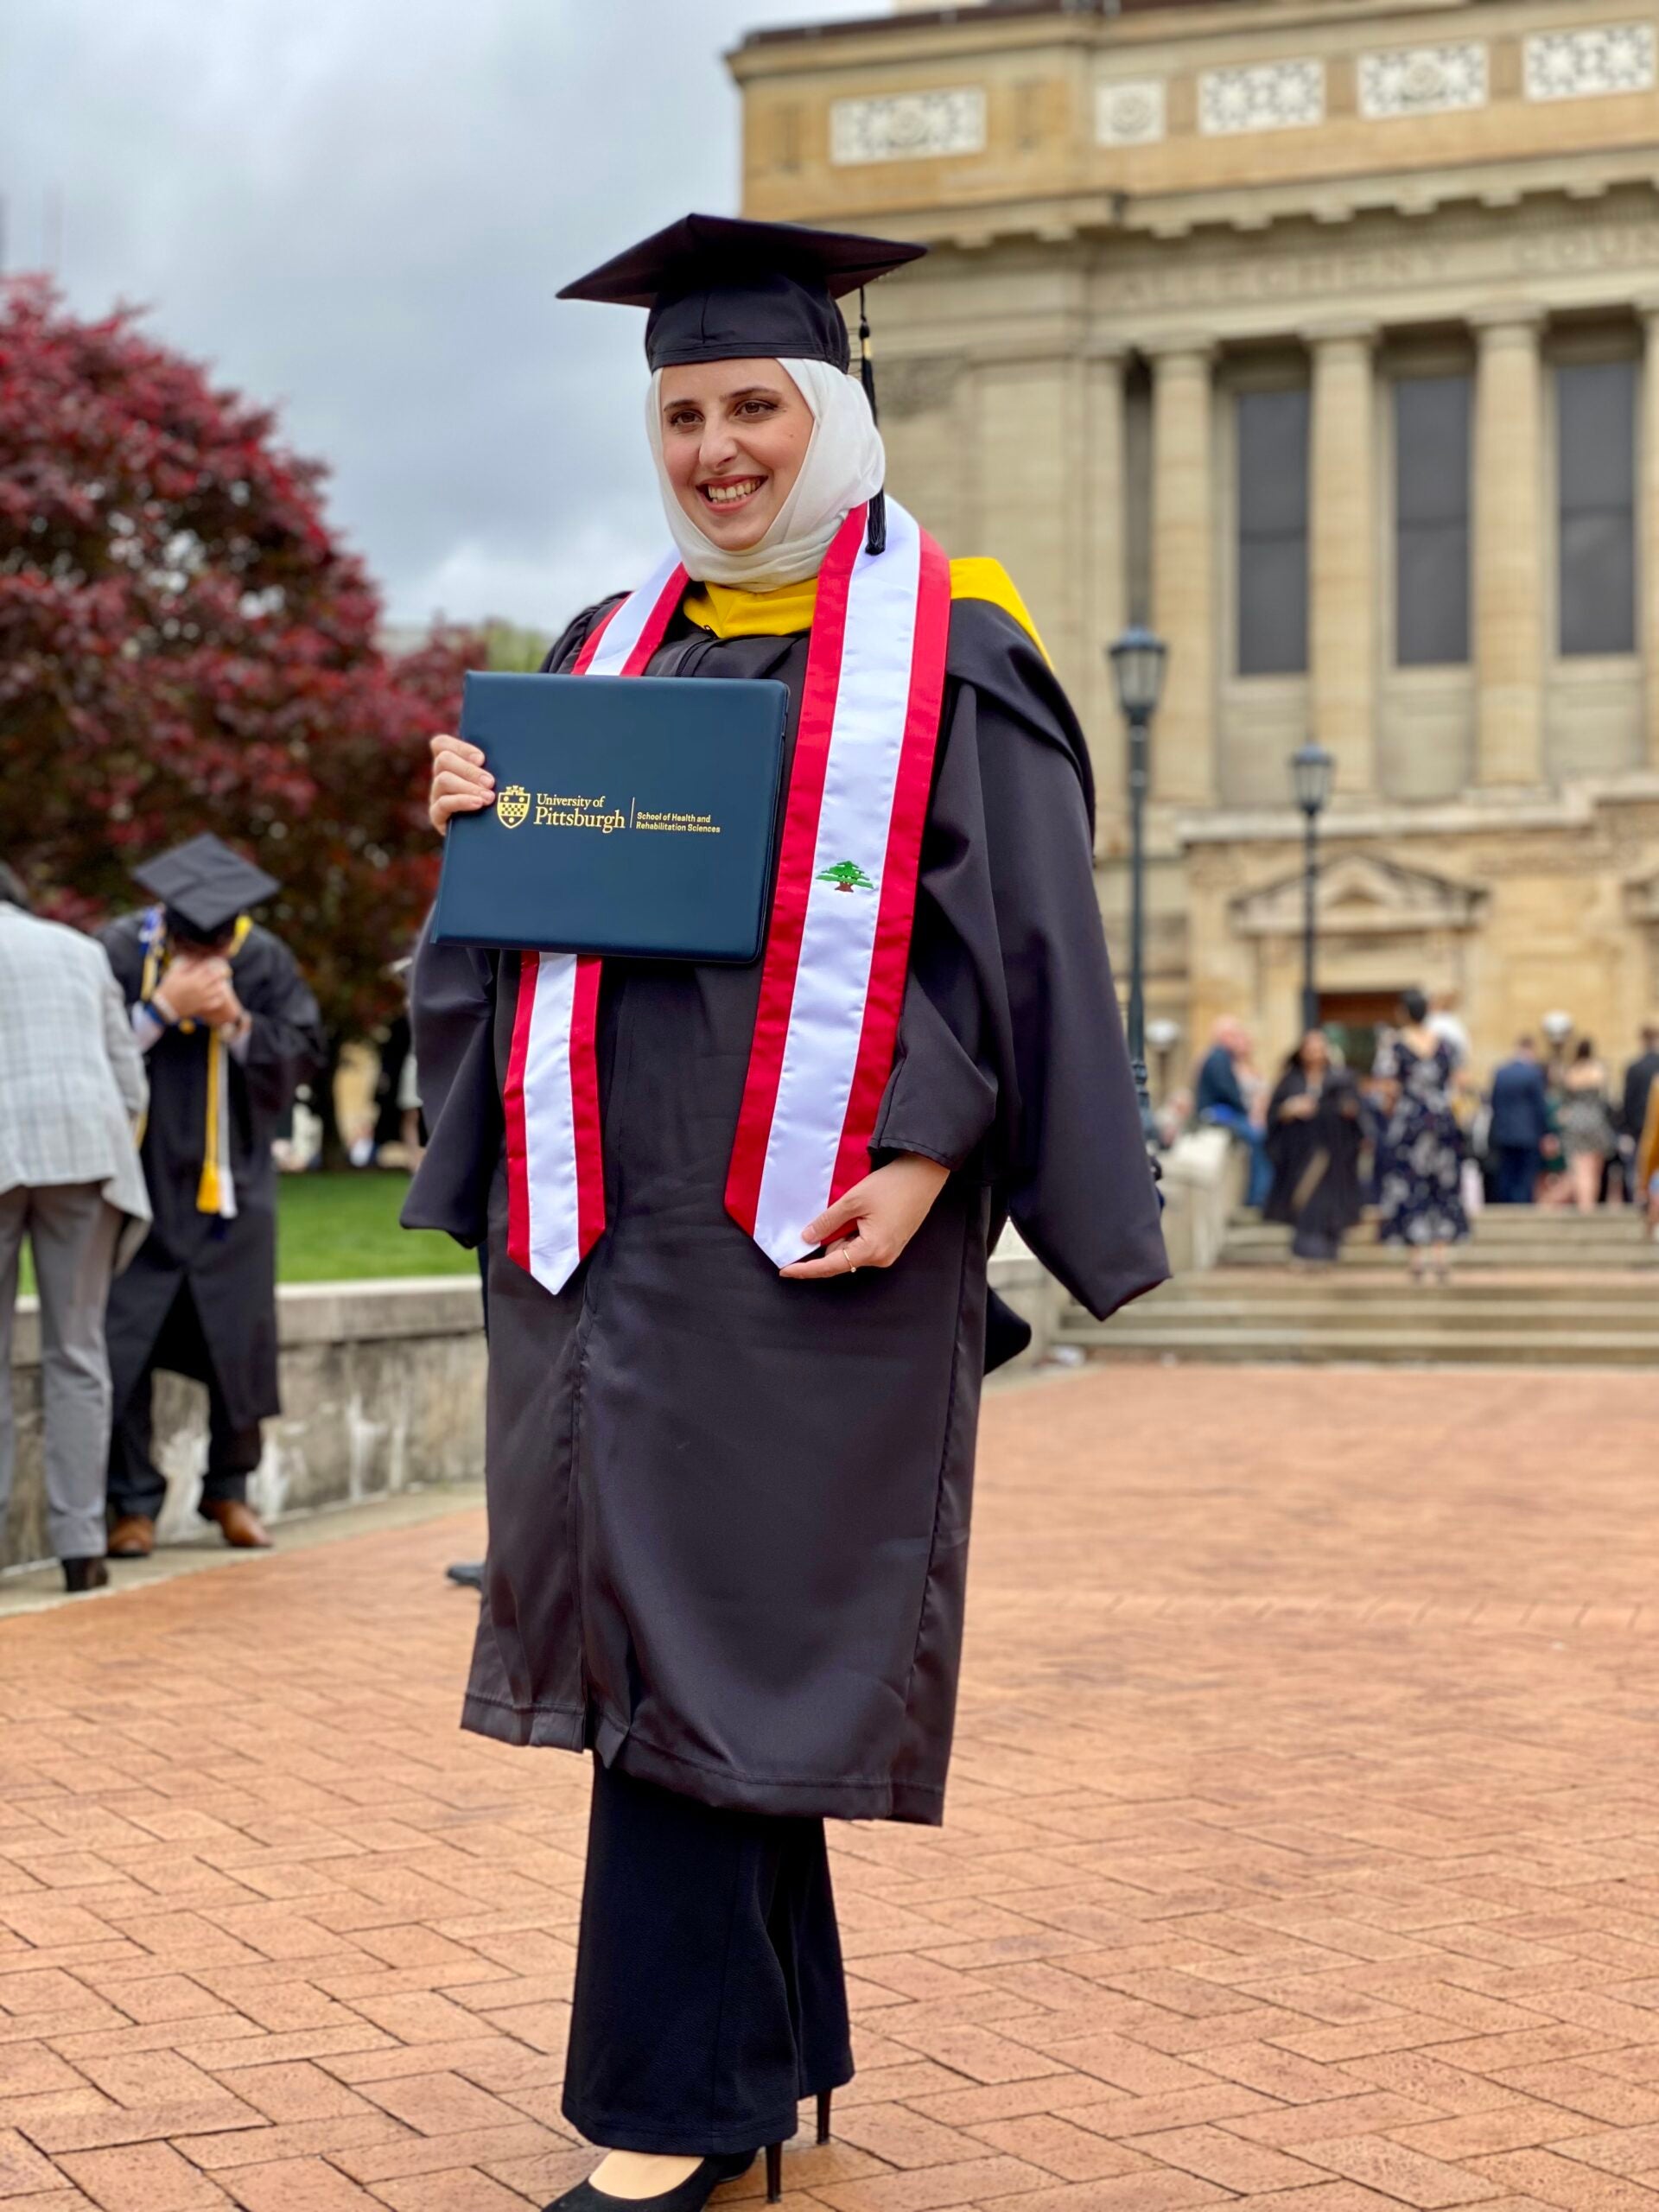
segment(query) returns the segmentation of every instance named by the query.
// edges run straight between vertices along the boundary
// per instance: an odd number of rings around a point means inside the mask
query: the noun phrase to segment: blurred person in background
[[[1335,1065],[1325,1034],[1317,1027],[1307,1033],[1288,1058],[1267,1109],[1266,1147],[1274,1178],[1264,1210],[1265,1218],[1292,1226],[1292,1256],[1312,1264],[1331,1264],[1339,1258],[1343,1236],[1362,1217],[1360,1155],[1365,1128],[1358,1084],[1346,1069]]]
[[[1452,1049],[1455,1073],[1459,1074],[1469,1066],[1471,1057],[1471,1046],[1468,1031],[1459,1014],[1460,994],[1454,988],[1447,988],[1434,992],[1430,998],[1427,1027]]]
[[[1567,1201],[1581,1211],[1593,1211],[1599,1203],[1607,1166],[1617,1154],[1617,1138],[1605,1069],[1596,1057],[1591,1039],[1583,1038],[1562,1077],[1558,1110],[1559,1130],[1567,1181]]]
[[[1410,1250],[1412,1278],[1420,1282],[1449,1280],[1451,1247],[1467,1239],[1470,1227],[1460,1186],[1465,1141],[1451,1101],[1456,1071],[1452,1048],[1427,1027],[1427,1000],[1414,988],[1402,995],[1399,1027],[1379,1049],[1375,1071],[1384,1085],[1389,1116],[1378,1148],[1379,1240],[1405,1243]]]
[[[22,1241],[29,1239],[39,1297],[48,1538],[71,1592],[105,1585],[104,1488],[112,1414],[104,1313],[111,1277],[142,1243],[151,1214],[135,1135],[148,1099],[144,1071],[116,981],[97,942],[72,929],[34,917],[20,878],[0,863],[0,1524],[10,1500],[16,1446],[10,1387],[11,1338]]]
[[[1659,1016],[1657,1013],[1644,1022],[1640,1031],[1638,1055],[1626,1069],[1619,1122],[1620,1153],[1625,1163],[1630,1197],[1639,1205],[1646,1204],[1646,1185],[1639,1175],[1637,1158],[1646,1125],[1649,1103],[1659,1084]]]
[[[152,1550],[168,1485],[152,1455],[151,1382],[158,1368],[204,1382],[209,1399],[208,1461],[198,1509],[236,1548],[265,1548],[270,1540],[245,1496],[261,1455],[260,1420],[279,1410],[276,1301],[276,1166],[271,1148],[302,1082],[319,1071],[326,1054],[317,1005],[286,947],[247,913],[280,887],[213,836],[201,836],[133,873],[158,904],[111,925],[103,938],[149,1071],[151,1100],[142,1154],[156,1221],[147,1242],[111,1293],[107,1325],[116,1408],[109,1460],[110,1556],[144,1557]]]
[[[1646,1206],[1645,1220],[1650,1235],[1659,1239],[1659,1079],[1649,1084],[1642,1134],[1637,1141],[1635,1160],[1636,1186]]]
[[[1533,1204],[1552,1127],[1545,1076],[1532,1035],[1518,1038],[1513,1056],[1496,1071],[1491,1085],[1488,1147],[1493,1166],[1493,1200],[1504,1205]]]
[[[1197,1123],[1224,1127],[1246,1146],[1250,1158],[1245,1203],[1255,1207],[1264,1204],[1273,1175],[1262,1128],[1252,1114],[1252,1102],[1245,1086],[1251,1047],[1249,1036],[1237,1019],[1227,1015],[1216,1022],[1211,1048],[1200,1065],[1195,1079],[1194,1118]]]

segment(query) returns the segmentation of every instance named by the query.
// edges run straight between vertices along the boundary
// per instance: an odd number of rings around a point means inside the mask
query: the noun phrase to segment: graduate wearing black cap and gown
[[[200,1510],[238,1546],[268,1541],[246,1501],[247,1478],[259,1462],[261,1420],[279,1411],[276,1314],[276,1172],[270,1150],[300,1085],[322,1066],[325,1047],[317,1005],[286,947],[248,913],[280,886],[212,835],[200,836],[134,873],[159,904],[110,925],[101,939],[130,1008],[151,1093],[141,1151],[155,1218],[150,1236],[112,1288],[106,1320],[115,1403],[109,1479],[112,1557],[148,1552],[167,1489],[151,1452],[150,1383],[158,1368],[205,1382],[209,1393],[209,1449]],[[170,962],[222,958],[241,1018],[226,1027],[175,1016],[165,988]]]
[[[942,1820],[961,1643],[976,1423],[982,1370],[1019,1347],[1020,1325],[987,1300],[987,1253],[1010,1214],[1037,1255],[1100,1316],[1162,1281],[1167,1266],[1092,879],[1090,761],[1080,728],[1011,582],[994,562],[952,563],[942,697],[896,1041],[868,1147],[869,1166],[919,1154],[950,1172],[897,1262],[824,1281],[790,1281],[722,1204],[762,989],[760,969],[607,959],[597,1006],[597,1068],[605,1171],[605,1234],[556,1293],[512,1259],[507,1112],[523,970],[518,956],[423,942],[413,976],[413,1021],[430,1139],[404,1217],[489,1250],[488,1567],[464,1725],[503,1741],[596,1752],[591,1834],[563,2111],[606,2148],[702,2158],[661,2202],[690,2212],[753,2152],[796,2132],[796,2101],[849,2078],[847,2018],[823,1818]],[[884,242],[694,216],[570,289],[569,296],[645,304],[652,368],[768,356],[825,401],[862,408],[837,297],[920,251]],[[645,672],[655,677],[781,679],[791,690],[793,749],[815,616],[816,575],[755,590],[714,581],[711,557],[672,615]],[[545,664],[570,671],[616,600],[579,614]],[[879,474],[847,512],[880,537]],[[586,2183],[565,2201],[592,2212],[618,2198]]]

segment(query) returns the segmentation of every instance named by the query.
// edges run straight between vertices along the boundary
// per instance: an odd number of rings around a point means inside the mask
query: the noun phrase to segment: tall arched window
[[[1555,371],[1557,482],[1559,651],[1563,657],[1630,653],[1636,650],[1635,435],[1637,364],[1628,359],[1593,363],[1561,363]]]

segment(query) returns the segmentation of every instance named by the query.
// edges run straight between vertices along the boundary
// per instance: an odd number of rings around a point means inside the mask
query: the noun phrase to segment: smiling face
[[[776,360],[755,359],[670,367],[662,372],[659,398],[663,453],[668,476],[680,505],[712,542],[728,551],[747,550],[763,537],[796,481],[815,427],[814,416],[797,385]]]

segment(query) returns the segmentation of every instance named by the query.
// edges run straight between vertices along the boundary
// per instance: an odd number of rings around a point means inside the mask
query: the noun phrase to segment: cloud
[[[0,0],[0,189],[8,207],[9,267],[39,266],[60,238],[60,273],[76,307],[99,313],[119,298],[147,304],[156,334],[212,364],[221,379],[279,406],[288,441],[332,465],[331,514],[384,585],[394,621],[494,615],[555,629],[586,600],[634,581],[659,550],[662,522],[639,420],[645,378],[636,313],[555,302],[558,283],[690,206],[729,211],[738,202],[738,102],[720,57],[751,25],[879,12],[874,0]]]

